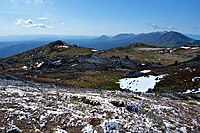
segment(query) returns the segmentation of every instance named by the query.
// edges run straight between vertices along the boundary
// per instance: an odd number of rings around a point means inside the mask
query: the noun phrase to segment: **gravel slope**
[[[164,132],[177,133],[196,132],[200,131],[200,109],[199,102],[195,101],[189,101],[173,100],[168,97],[161,97],[154,94],[138,94],[115,91],[111,91],[74,88],[64,88],[52,85],[34,83],[32,82],[25,82],[13,80],[8,80],[2,79],[0,82],[0,132],[15,130],[18,132],[31,133],[39,132],[48,133],[77,133],[83,132],[87,133],[98,132],[98,133],[109,132]]]

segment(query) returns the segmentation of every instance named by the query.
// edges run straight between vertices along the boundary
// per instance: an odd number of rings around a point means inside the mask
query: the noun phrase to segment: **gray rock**
[[[22,133],[22,132],[19,128],[14,125],[10,125],[5,128],[5,133]]]

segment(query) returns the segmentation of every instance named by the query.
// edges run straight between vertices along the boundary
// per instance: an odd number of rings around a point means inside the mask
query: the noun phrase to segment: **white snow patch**
[[[44,121],[42,120],[46,119],[46,115],[42,114],[39,119],[40,121]]]
[[[68,48],[68,46],[64,45],[62,46],[58,46],[58,48]]]
[[[97,52],[99,50],[94,49],[90,50],[93,52]]]
[[[61,62],[61,60],[56,60],[58,61],[54,61],[53,64],[57,64]]]
[[[147,89],[153,89],[156,84],[157,83],[165,76],[167,75],[165,74],[157,76],[150,75],[146,76],[144,76],[136,78],[124,78],[119,80],[119,82],[116,82],[120,84],[120,88],[123,89],[128,89],[135,92],[145,92],[149,90]]]
[[[23,66],[22,69],[27,70],[29,68],[27,66]]]
[[[170,109],[174,109],[171,107],[160,105],[153,105],[155,109],[159,110],[164,109],[169,110]]]
[[[148,73],[152,71],[150,70],[144,70],[139,72],[143,73]]]
[[[47,110],[47,113],[50,114],[55,114],[60,115],[58,114],[63,114],[65,112],[61,111],[57,110],[58,111]]]
[[[187,90],[186,92],[183,92],[183,94],[195,93],[199,93],[200,92],[200,88],[196,88],[198,89]]]
[[[54,133],[67,133],[67,131],[59,128],[58,127]]]
[[[83,133],[93,133],[93,127],[92,129],[93,126],[89,124],[87,124],[82,130]]]
[[[174,125],[169,122],[165,120],[164,119],[164,123],[167,128],[174,127],[176,127]]]
[[[182,46],[181,48],[185,49],[189,49],[191,47]]]
[[[39,108],[39,106],[35,105],[28,105],[25,103],[17,103],[27,109],[35,110]]]
[[[38,63],[39,62],[36,63],[38,68],[42,66],[43,63],[44,65],[44,62]]]
[[[199,47],[192,47],[191,49],[195,50],[193,49],[199,49]]]
[[[179,130],[183,133],[187,133],[187,131],[186,127],[181,127]]]
[[[4,110],[12,112],[16,109],[10,108],[0,108],[0,110],[3,110],[4,112]]]
[[[79,65],[77,64],[72,64],[71,66],[73,67]]]
[[[6,91],[10,93],[14,93],[12,94],[17,93],[20,97],[24,96],[25,93],[26,92],[19,89],[7,88],[6,87]]]
[[[200,80],[200,77],[194,77],[192,80],[194,83],[196,79],[199,80]]]

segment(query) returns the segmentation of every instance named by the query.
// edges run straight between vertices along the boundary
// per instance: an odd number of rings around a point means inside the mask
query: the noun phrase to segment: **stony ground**
[[[158,96],[154,94],[139,94],[116,91],[111,91],[87,89],[79,89],[59,87],[58,86],[21,81],[7,80],[1,79],[0,84],[0,132],[2,132],[14,130],[18,132],[29,133],[73,133],[79,133],[83,132],[88,133],[105,133],[132,132],[143,133],[150,132],[160,133],[164,132],[175,133],[188,133],[186,132],[195,133],[200,132],[200,102],[196,101],[189,101],[175,100],[167,96]]]

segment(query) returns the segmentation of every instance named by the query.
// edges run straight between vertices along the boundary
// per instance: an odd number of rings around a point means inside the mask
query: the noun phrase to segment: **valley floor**
[[[44,84],[41,84],[30,82],[7,80],[2,79],[0,82],[0,132],[9,131],[14,130],[18,132],[31,133],[41,132],[46,133],[78,133],[82,132],[87,133],[128,132],[136,132],[141,133],[148,132],[163,133],[161,132],[178,133],[176,132],[185,133],[189,132],[192,133],[196,133],[200,131],[200,102],[196,101],[186,101],[176,99],[174,96],[159,96],[153,93],[145,93],[139,94],[116,91],[112,91],[75,88],[67,88]]]

